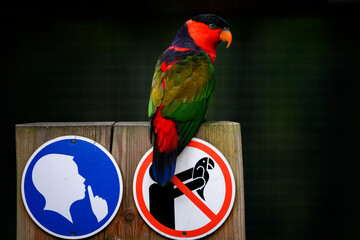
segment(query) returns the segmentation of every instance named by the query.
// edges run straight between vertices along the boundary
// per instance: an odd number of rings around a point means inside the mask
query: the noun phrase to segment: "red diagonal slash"
[[[180,191],[184,193],[197,207],[211,220],[215,220],[216,218],[216,214],[213,213],[211,209],[202,202],[190,189],[175,176],[174,176],[172,180],[172,183],[177,186]]]

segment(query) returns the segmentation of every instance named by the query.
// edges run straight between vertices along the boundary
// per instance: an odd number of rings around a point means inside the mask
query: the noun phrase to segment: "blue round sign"
[[[123,193],[123,185],[121,173],[113,157],[103,146],[88,138],[77,136],[63,136],[46,142],[33,153],[26,165],[23,173],[21,185],[22,197],[26,210],[37,225],[47,232],[57,237],[69,239],[80,239],[94,235],[106,227],[115,216],[120,206]]]

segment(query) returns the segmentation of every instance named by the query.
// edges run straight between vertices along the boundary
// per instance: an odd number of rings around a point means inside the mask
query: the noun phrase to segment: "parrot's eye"
[[[215,27],[215,25],[211,23],[212,24],[210,24],[207,26],[211,29],[214,29]]]

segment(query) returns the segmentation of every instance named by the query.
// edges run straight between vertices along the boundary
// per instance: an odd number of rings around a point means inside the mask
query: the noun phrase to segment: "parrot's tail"
[[[174,175],[175,169],[176,160],[178,153],[178,136],[175,122],[170,119],[167,119],[161,116],[160,109],[161,111],[161,105],[155,115],[151,119],[151,140],[154,134],[154,139],[153,146],[154,144],[153,157],[152,174],[154,179],[159,185],[163,186],[167,183],[171,181]]]
[[[153,156],[153,162],[151,172],[152,170],[152,175],[154,179],[160,186],[164,186],[169,182],[171,181],[174,175],[176,163],[177,153],[177,149],[176,149],[169,153],[167,152],[160,152],[157,147],[158,146],[154,145]],[[156,143],[156,139],[155,137],[155,141]]]

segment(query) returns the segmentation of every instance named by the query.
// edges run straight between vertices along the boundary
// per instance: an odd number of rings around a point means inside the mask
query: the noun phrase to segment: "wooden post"
[[[37,123],[16,125],[17,180],[17,240],[38,239],[44,240],[56,239],[39,228],[28,215],[23,204],[20,190],[21,178],[26,162],[34,151],[45,142],[56,137],[67,135],[77,135],[87,137],[98,142],[110,151],[119,165],[123,177],[124,191],[122,202],[119,211],[111,223],[103,231],[88,239],[123,239],[165,239],[154,231],[143,221],[136,208],[133,197],[132,189],[134,173],[138,163],[146,151],[151,147],[149,139],[149,126],[147,122],[121,122],[117,123],[111,122],[98,122],[94,123]],[[242,154],[240,124],[232,122],[209,122],[202,125],[196,136],[212,144],[222,152],[229,162],[233,170],[236,183],[236,195],[233,210],[223,225],[206,239],[245,239],[244,195]]]

